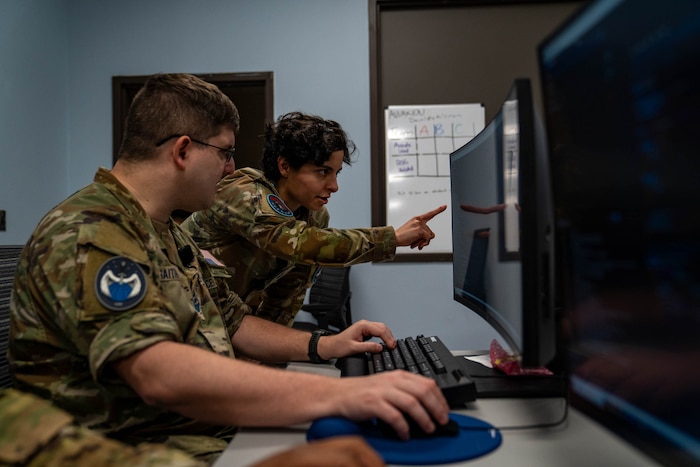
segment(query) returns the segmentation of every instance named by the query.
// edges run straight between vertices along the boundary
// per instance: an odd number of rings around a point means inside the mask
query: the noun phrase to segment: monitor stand
[[[461,363],[463,370],[476,386],[477,398],[529,398],[552,397],[564,397],[566,393],[565,377],[558,375],[520,375],[510,376],[503,373],[462,357],[456,357],[461,359]]]

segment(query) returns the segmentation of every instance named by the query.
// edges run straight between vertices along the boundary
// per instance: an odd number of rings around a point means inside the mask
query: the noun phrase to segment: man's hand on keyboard
[[[382,344],[378,342],[374,342],[366,340],[374,337],[378,337],[391,349],[396,348],[396,341],[389,328],[384,323],[361,320],[354,323],[344,331],[336,335],[322,337],[318,342],[318,355],[322,358],[326,360],[333,358],[338,358],[365,352],[376,353],[382,351]]]

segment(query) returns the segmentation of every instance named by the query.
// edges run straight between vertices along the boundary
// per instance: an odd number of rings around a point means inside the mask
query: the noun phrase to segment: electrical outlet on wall
[[[0,231],[6,231],[6,211],[4,210],[0,210]]]

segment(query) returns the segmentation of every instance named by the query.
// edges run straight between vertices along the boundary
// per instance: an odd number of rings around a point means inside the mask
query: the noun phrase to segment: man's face
[[[207,144],[192,143],[197,159],[191,186],[198,205],[194,210],[206,209],[214,204],[218,181],[226,175],[233,172],[235,165],[233,159],[227,161],[227,155],[226,151],[235,147],[235,136],[233,130],[225,129],[217,135],[202,142]]]

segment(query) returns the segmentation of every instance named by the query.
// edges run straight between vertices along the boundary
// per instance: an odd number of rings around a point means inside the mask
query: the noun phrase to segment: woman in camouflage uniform
[[[257,316],[282,324],[291,325],[304,300],[318,266],[348,266],[360,263],[393,260],[397,246],[425,247],[435,235],[426,223],[443,210],[443,206],[421,216],[416,216],[396,230],[392,226],[351,229],[329,229],[329,215],[326,206],[332,194],[338,190],[337,177],[343,165],[349,164],[355,148],[338,122],[294,111],[280,117],[277,122],[266,127],[262,171],[252,168],[242,168],[220,181],[216,204],[204,211],[195,213],[181,225],[192,235],[200,248],[208,250],[226,266],[229,275],[228,284],[252,309]]]

